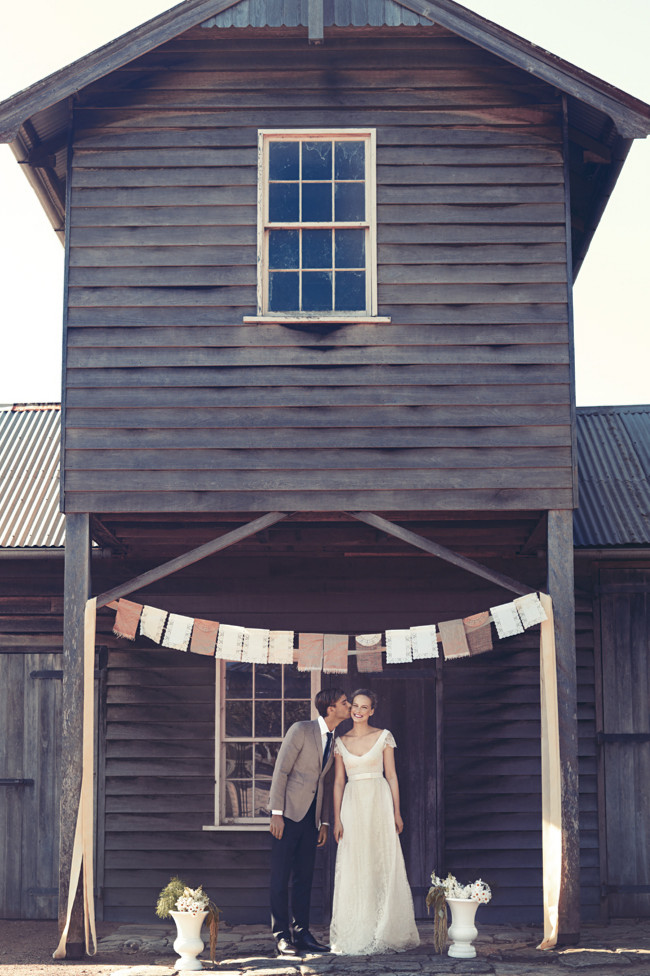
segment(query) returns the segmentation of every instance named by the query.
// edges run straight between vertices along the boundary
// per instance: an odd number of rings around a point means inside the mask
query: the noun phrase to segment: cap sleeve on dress
[[[385,734],[384,748],[387,746],[392,747],[394,750],[396,747],[396,743],[394,738],[390,730],[386,729]]]
[[[333,752],[335,756],[337,755],[342,756],[342,754],[339,745],[339,738],[334,738]]]

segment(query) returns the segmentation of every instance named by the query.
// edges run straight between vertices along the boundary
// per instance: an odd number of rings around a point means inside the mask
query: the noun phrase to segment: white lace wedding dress
[[[396,747],[391,731],[384,729],[370,750],[361,757],[351,754],[340,739],[335,740],[335,753],[343,758],[348,779],[343,795],[341,817],[344,832],[337,851],[332,919],[330,933],[332,951],[350,955],[360,955],[403,950],[419,945],[419,935],[415,924],[412,898],[407,878],[399,837],[395,828],[393,803],[390,788],[383,774],[383,752],[386,746]]]

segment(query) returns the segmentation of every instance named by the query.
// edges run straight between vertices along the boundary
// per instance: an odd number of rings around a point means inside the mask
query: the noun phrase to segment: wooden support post
[[[553,601],[556,643],[562,804],[562,873],[559,906],[559,944],[573,944],[579,940],[580,928],[579,802],[577,699],[577,682],[573,553],[573,514],[571,510],[554,510],[548,512],[548,591]]]
[[[308,43],[315,45],[319,45],[323,43],[324,37],[324,21],[323,0],[308,0]]]
[[[60,935],[65,924],[71,863],[82,777],[83,687],[84,616],[85,604],[90,595],[90,520],[87,512],[66,515],[64,591],[62,714],[62,772],[60,812],[59,875],[59,899],[58,914]],[[78,891],[68,933],[67,958],[78,959],[84,955],[84,926],[80,891]]]

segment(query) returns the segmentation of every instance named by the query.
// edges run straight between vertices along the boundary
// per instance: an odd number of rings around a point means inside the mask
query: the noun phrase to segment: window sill
[[[257,323],[298,324],[302,325],[317,324],[382,324],[391,323],[392,319],[386,316],[356,315],[352,314],[331,316],[290,316],[266,314],[265,315],[243,316],[243,322],[247,324]]]
[[[269,828],[269,821],[262,823],[236,824],[202,825],[202,831],[243,831],[245,832],[260,831],[268,832]]]

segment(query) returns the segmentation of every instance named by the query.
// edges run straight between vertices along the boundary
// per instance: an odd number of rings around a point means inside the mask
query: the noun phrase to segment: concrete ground
[[[650,976],[650,919],[617,921],[608,925],[584,925],[579,945],[542,952],[536,948],[542,937],[541,929],[525,926],[498,926],[482,925],[478,918],[479,937],[476,941],[477,957],[473,960],[462,961],[434,952],[432,923],[419,923],[422,942],[418,948],[407,952],[365,957],[348,957],[331,955],[305,955],[299,960],[275,959],[268,929],[264,926],[222,926],[219,936],[215,966],[207,960],[207,952],[201,953],[205,971],[216,970],[223,976],[375,976],[438,976],[442,974],[492,974],[500,976],[566,976],[573,971],[583,971],[590,976],[621,974],[628,976]],[[133,952],[133,964],[115,970],[111,976],[168,976],[174,964],[172,944],[175,936],[174,926],[158,925],[121,925],[114,932],[100,940],[99,950],[106,959],[111,952]],[[314,927],[315,937],[326,940],[328,930]]]

